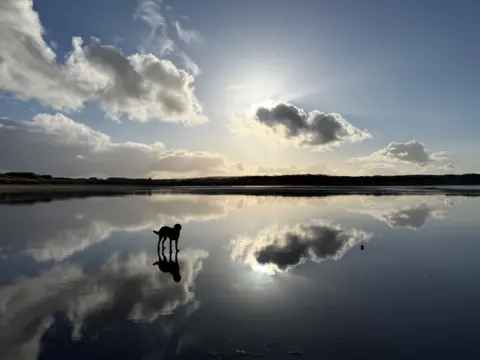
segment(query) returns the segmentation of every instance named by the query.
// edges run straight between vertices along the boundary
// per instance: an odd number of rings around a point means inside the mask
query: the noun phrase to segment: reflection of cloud
[[[107,223],[91,222],[88,227],[62,231],[56,234],[56,236],[45,241],[40,248],[35,248],[27,250],[37,261],[44,261],[55,260],[60,261],[68,257],[77,252],[84,250],[93,245],[109,238],[112,229]]]
[[[124,319],[152,321],[160,315],[170,314],[177,308],[184,305],[193,300],[194,296],[192,289],[194,280],[202,268],[203,261],[209,254],[204,251],[188,251],[185,256],[181,253],[179,260],[182,276],[181,283],[175,283],[170,275],[152,269],[152,261],[144,252],[131,257],[123,262],[116,257],[111,258],[97,278],[94,286],[89,288],[89,291],[76,298],[69,310],[76,326],[81,325],[83,329],[89,332],[109,327]]]
[[[238,198],[220,198],[192,195],[157,195],[153,196],[122,197],[101,199],[93,198],[80,201],[56,202],[45,204],[39,204],[29,207],[0,207],[0,225],[1,231],[5,236],[0,237],[0,254],[3,250],[26,251],[39,261],[55,260],[60,261],[95,244],[99,243],[109,238],[112,231],[136,231],[157,228],[164,224],[180,223],[184,224],[193,221],[208,221],[226,216],[230,211],[237,210],[237,206],[242,200]],[[18,226],[19,222],[28,226]]]
[[[176,284],[169,274],[162,273],[152,267],[152,259],[142,252],[123,261],[114,255],[96,275],[87,277],[79,267],[64,265],[58,266],[34,278],[22,278],[13,284],[0,288],[0,344],[4,356],[15,358],[36,358],[40,336],[49,324],[54,311],[64,309],[75,328],[77,336],[81,331],[88,333],[93,333],[126,320],[151,321],[163,314],[170,314],[176,309],[192,301],[194,297],[193,288],[195,278],[201,270],[203,262],[208,255],[206,251],[188,250],[179,254],[179,258],[182,274],[182,281]]]
[[[247,263],[254,269],[259,269],[270,273],[286,271],[308,260],[318,263],[325,260],[339,260],[352,247],[359,242],[368,239],[372,236],[361,230],[353,229],[343,229],[338,225],[316,222],[308,224],[300,224],[290,227],[273,226],[260,231],[253,237],[239,237],[233,241],[232,258]]]
[[[408,228],[414,230],[419,230],[424,227],[427,221],[432,218],[439,219],[445,218],[446,212],[441,210],[437,210],[430,205],[425,203],[421,203],[413,207],[400,209],[395,211],[388,211],[380,215],[380,219],[388,224],[391,228]]]
[[[449,209],[453,207],[457,202],[453,199],[444,197],[428,196],[398,196],[392,197],[359,197],[355,200],[345,207],[350,211],[363,214],[367,214],[387,224],[393,228],[406,228],[414,230],[421,230],[430,219],[445,219],[448,215]]]
[[[51,315],[57,308],[61,299],[69,296],[78,286],[82,276],[82,271],[78,267],[62,265],[47,271],[37,278],[22,278],[12,285],[0,287],[0,348],[2,348],[2,356],[13,359],[36,359],[39,348],[39,339],[51,322]]]

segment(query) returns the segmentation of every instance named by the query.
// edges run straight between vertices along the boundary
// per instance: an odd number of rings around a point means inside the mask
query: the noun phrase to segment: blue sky
[[[0,9],[6,19],[0,26],[0,116],[7,118],[0,122],[0,170],[35,171],[71,176],[140,176],[171,177],[268,173],[324,172],[335,174],[433,173],[479,171],[474,155],[479,147],[476,141],[480,128],[478,121],[480,86],[478,35],[480,26],[476,20],[480,7],[475,1],[272,1],[101,0],[33,0],[0,0]],[[82,39],[73,53],[72,38]],[[123,164],[101,169],[105,162]],[[156,67],[147,69],[147,61],[154,62]],[[259,108],[266,116],[259,118]]]

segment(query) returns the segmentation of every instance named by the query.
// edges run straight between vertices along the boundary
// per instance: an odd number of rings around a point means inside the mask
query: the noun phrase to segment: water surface
[[[149,195],[59,200],[51,202],[0,206],[0,347],[3,359],[214,359],[263,356],[278,359],[300,356],[309,359],[479,359],[478,341],[480,318],[480,261],[480,198],[437,195],[381,196],[275,197],[153,194]],[[178,258],[181,280],[151,264],[157,261],[157,239],[152,230],[181,223]],[[171,260],[168,243],[164,259]]]

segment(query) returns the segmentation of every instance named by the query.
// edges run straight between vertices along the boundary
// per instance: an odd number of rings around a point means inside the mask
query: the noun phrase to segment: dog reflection
[[[158,251],[158,260],[152,264],[158,266],[159,270],[165,273],[169,273],[172,275],[174,282],[180,282],[181,279],[180,268],[178,261],[178,249],[175,253],[174,260],[172,260],[172,251],[170,251],[169,260],[165,255],[163,247],[162,252]]]

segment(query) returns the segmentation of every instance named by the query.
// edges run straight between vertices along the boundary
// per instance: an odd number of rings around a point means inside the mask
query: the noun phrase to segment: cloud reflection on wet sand
[[[176,284],[169,275],[160,272],[151,266],[154,259],[145,253],[131,254],[127,259],[120,259],[117,255],[113,255],[97,274],[88,276],[79,266],[63,264],[53,268],[36,277],[28,278],[20,278],[11,285],[0,288],[0,344],[6,357],[14,359],[36,358],[41,336],[54,322],[53,314],[62,308],[72,325],[72,340],[83,334],[91,335],[119,324],[126,320],[151,322],[161,315],[170,314],[176,309],[194,301],[194,281],[202,269],[203,262],[208,256],[208,252],[201,250],[185,250],[179,257],[182,274],[182,281]]]
[[[370,239],[372,235],[362,230],[354,229],[344,229],[340,225],[318,222],[288,226],[275,225],[261,230],[252,237],[242,236],[233,240],[232,259],[248,264],[252,269],[272,274],[286,271],[309,260],[318,263],[327,260],[339,260],[351,248],[360,242]]]

